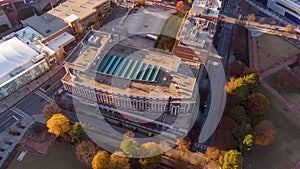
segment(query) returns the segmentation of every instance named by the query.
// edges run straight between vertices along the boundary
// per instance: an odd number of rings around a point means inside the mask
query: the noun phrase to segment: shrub
[[[10,142],[12,141],[6,140],[3,142],[8,145],[12,145],[14,143]]]
[[[21,133],[14,130],[9,129],[8,133],[12,135],[17,135],[18,137]]]
[[[122,122],[118,122],[118,126],[121,127],[123,126],[123,123]]]
[[[153,137],[153,133],[151,132],[149,132],[148,135],[148,137]]]
[[[133,132],[136,132],[137,130],[136,126],[135,128],[134,126],[132,129]]]
[[[16,125],[18,128],[24,129],[25,127],[24,125],[23,127],[21,122],[17,122]]]

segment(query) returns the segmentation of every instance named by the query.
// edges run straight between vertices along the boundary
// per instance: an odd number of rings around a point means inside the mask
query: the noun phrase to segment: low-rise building
[[[111,43],[111,35],[107,33],[95,31],[90,31],[82,41],[69,56],[66,60],[64,65],[67,73],[62,79],[65,90],[75,98],[87,104],[96,105],[110,113],[110,116],[116,117],[139,126],[150,126],[158,132],[164,132],[173,137],[181,136],[187,134],[198,111],[197,101],[198,97],[197,79],[199,71],[199,65],[192,62],[186,62],[174,55],[169,55],[147,50],[138,50],[120,45],[116,45],[107,52],[107,47]]]
[[[262,5],[266,6],[279,14],[296,23],[296,24],[300,24],[300,1],[298,0],[257,0],[255,1],[261,2]]]
[[[75,37],[68,33],[64,33],[57,37],[49,40],[39,33],[30,27],[26,27],[18,31],[10,34],[4,37],[0,41],[0,66],[1,70],[0,75],[0,99],[4,98],[10,94],[18,90],[18,89],[49,70],[51,66],[55,64],[61,57],[64,52],[64,48],[70,44],[75,41]]]

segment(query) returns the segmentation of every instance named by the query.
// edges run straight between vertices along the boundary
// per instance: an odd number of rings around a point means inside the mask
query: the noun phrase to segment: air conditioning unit
[[[47,53],[45,52],[40,52],[42,53],[38,55],[33,58],[32,57],[32,62],[36,63],[43,59],[47,57]]]

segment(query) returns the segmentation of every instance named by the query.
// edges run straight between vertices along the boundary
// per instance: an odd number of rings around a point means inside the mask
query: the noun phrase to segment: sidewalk
[[[61,70],[63,69],[63,65],[61,64],[53,66],[50,70],[41,76],[36,79],[32,81],[27,85],[25,85],[13,93],[11,95],[7,96],[5,100],[4,99],[0,101],[0,115],[7,111],[8,110],[13,107],[19,102],[27,96],[43,85],[49,79],[55,75]]]

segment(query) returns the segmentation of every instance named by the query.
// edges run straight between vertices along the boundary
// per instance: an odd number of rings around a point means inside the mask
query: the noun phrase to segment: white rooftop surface
[[[14,33],[17,34],[18,39],[19,39],[29,46],[33,49],[37,51],[39,51],[39,50],[37,46],[34,41],[34,37],[36,37],[45,38],[42,35],[33,29],[29,27],[26,27]]]
[[[14,37],[4,42],[0,43],[0,84],[1,84],[10,79],[11,77],[9,74],[19,67],[22,67],[19,69],[26,69],[33,65],[33,62],[30,60],[35,56],[39,54],[34,50],[28,46],[16,37]]]
[[[56,52],[57,51],[61,48],[59,47],[70,41],[74,39],[75,41],[75,37],[69,33],[67,32],[64,33],[58,36],[50,41],[49,41],[47,46],[51,49]]]

